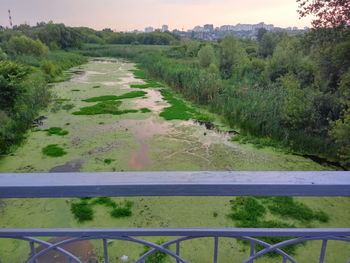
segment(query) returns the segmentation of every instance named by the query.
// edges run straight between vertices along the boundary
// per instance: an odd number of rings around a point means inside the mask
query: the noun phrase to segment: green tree
[[[226,79],[230,78],[233,74],[234,67],[238,65],[238,64],[242,64],[246,63],[247,59],[247,55],[240,42],[238,39],[232,36],[226,36],[221,43],[221,55],[220,70],[223,78]]]
[[[13,37],[7,42],[6,47],[7,53],[15,55],[29,55],[42,56],[47,54],[49,50],[48,50],[47,46],[43,44],[40,40],[33,40],[23,35],[18,37]]]
[[[208,67],[215,62],[215,53],[213,48],[212,45],[208,44],[206,46],[202,47],[198,53],[199,64],[203,67],[206,68]]]
[[[348,104],[349,108],[345,111],[344,112],[343,117],[338,120],[331,123],[332,128],[333,128],[330,133],[331,136],[335,141],[338,147],[338,156],[340,160],[342,165],[349,167],[350,167],[350,101]]]

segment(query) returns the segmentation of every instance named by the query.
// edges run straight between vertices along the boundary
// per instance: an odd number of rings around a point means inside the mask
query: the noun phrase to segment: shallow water
[[[166,121],[158,115],[163,108],[169,106],[163,99],[158,88],[143,89],[147,92],[146,98],[123,99],[121,109],[139,109],[147,106],[152,112],[148,113],[133,113],[121,115],[104,115],[76,116],[71,113],[82,108],[94,104],[81,101],[93,97],[107,95],[119,95],[138,89],[130,88],[131,83],[142,83],[142,80],[135,79],[129,71],[134,65],[125,61],[112,59],[97,59],[70,71],[84,71],[70,81],[54,84],[53,90],[57,98],[70,100],[62,104],[74,104],[74,108],[68,111],[62,110],[53,113],[50,108],[39,115],[48,116],[39,128],[60,127],[70,132],[65,136],[47,136],[45,131],[29,132],[27,140],[12,154],[0,159],[0,172],[100,172],[145,170],[150,171],[181,170],[329,170],[330,168],[318,164],[309,159],[280,152],[272,148],[258,149],[251,145],[243,145],[230,141],[230,134],[208,129],[191,121]],[[128,198],[135,202],[132,218],[112,219],[104,207],[95,208],[95,220],[82,224],[77,223],[70,211],[70,199],[37,199],[5,200],[0,203],[0,226],[13,227],[180,227],[233,227],[234,223],[225,216],[230,210],[229,203],[230,197],[202,197],[146,198]],[[302,198],[301,200],[313,208],[321,209],[330,213],[331,221],[326,224],[314,223],[312,227],[346,227],[350,221],[349,198]],[[27,244],[0,240],[0,262],[22,262],[27,252]],[[144,248],[119,243],[111,245],[111,262],[119,262],[113,259],[128,254],[131,262]],[[246,254],[241,244],[226,242],[221,246],[225,253],[221,254],[220,262],[231,262],[232,258],[242,259]],[[195,254],[184,251],[190,262],[204,262],[211,257],[207,241],[200,241],[197,245],[200,252]],[[50,144],[59,144],[68,154],[58,158],[47,157],[42,154],[41,149]],[[318,251],[318,245],[312,244],[298,250],[301,258],[311,262],[309,254],[310,250]],[[339,256],[335,254],[329,256],[329,262],[338,262]],[[345,245],[340,245],[338,249],[349,251]],[[236,247],[233,253],[227,248],[231,246]],[[93,243],[99,252],[100,247],[98,243]],[[106,159],[113,160],[110,164],[104,163]],[[262,262],[281,262],[271,259]],[[212,214],[217,211],[219,216],[214,218]],[[123,198],[114,198],[118,203]],[[73,88],[80,91],[72,92]]]

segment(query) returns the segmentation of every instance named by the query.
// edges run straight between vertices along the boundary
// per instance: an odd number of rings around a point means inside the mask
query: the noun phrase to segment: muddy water
[[[39,128],[60,127],[70,132],[65,136],[48,136],[45,131],[29,132],[26,142],[12,154],[0,159],[0,172],[101,172],[142,170],[153,171],[178,170],[330,170],[328,168],[302,157],[282,153],[273,148],[257,149],[250,145],[241,145],[230,141],[230,135],[207,129],[193,122],[173,121],[166,121],[158,115],[167,105],[157,88],[144,89],[147,93],[146,98],[123,99],[121,109],[139,109],[145,107],[150,109],[151,113],[133,113],[121,115],[102,115],[78,116],[71,114],[79,108],[94,105],[81,100],[93,97],[107,95],[120,95],[134,90],[129,85],[143,81],[135,79],[129,71],[134,65],[125,61],[110,59],[97,59],[71,70],[79,73],[70,81],[54,84],[53,89],[56,98],[67,100],[61,105],[74,104],[73,110],[52,110],[53,105],[39,115],[47,117]],[[130,198],[135,204],[132,217],[124,219],[113,219],[105,208],[96,208],[93,221],[81,224],[76,221],[70,211],[71,199],[7,200],[1,202],[0,226],[17,228],[58,227],[233,227],[234,223],[225,216],[230,212],[229,197],[177,198],[148,198]],[[349,200],[341,198],[304,198],[303,201],[313,208],[326,211],[332,216],[329,224],[314,224],[313,227],[347,227],[350,220]],[[28,244],[0,240],[0,262],[23,262],[28,252]],[[111,245],[110,254],[111,262],[120,262],[116,259],[128,254],[131,263],[144,249],[127,244],[117,243]],[[246,255],[240,244],[225,243],[220,246],[225,250],[220,259],[223,263],[230,262],[233,257],[237,258],[237,262]],[[189,262],[205,262],[212,256],[207,248],[212,243],[198,242],[198,253],[184,252]],[[58,159],[42,155],[42,148],[50,144],[57,144],[68,153]],[[320,252],[317,244],[300,249],[300,257],[309,259],[310,251]],[[329,262],[339,262],[339,254],[329,257]],[[100,243],[93,243],[99,255],[101,251]],[[224,246],[237,248],[233,254]],[[346,247],[339,246],[338,250],[349,251]],[[261,262],[281,262],[269,259]],[[213,217],[213,211],[218,213],[218,217]],[[106,159],[112,160],[110,164],[106,163]],[[116,198],[117,203],[122,199]],[[310,260],[301,262],[314,262]]]

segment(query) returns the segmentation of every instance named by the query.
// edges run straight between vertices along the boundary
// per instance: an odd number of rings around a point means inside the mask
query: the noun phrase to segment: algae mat
[[[104,96],[119,96],[136,90],[129,86],[135,84],[143,84],[142,80],[135,79],[129,70],[136,68],[133,64],[122,60],[98,59],[71,70],[77,75],[69,81],[56,84],[52,87],[55,97],[53,103],[42,115],[48,118],[42,120],[37,128],[28,133],[28,138],[14,153],[0,160],[0,172],[68,172],[72,171],[91,172],[129,171],[200,170],[325,170],[329,169],[308,159],[279,152],[271,148],[257,149],[251,145],[242,145],[229,141],[229,135],[207,130],[203,127],[190,122],[176,121],[166,121],[158,115],[163,108],[169,106],[163,99],[158,88],[142,89],[148,94],[144,96],[118,100],[118,110],[129,112],[122,114],[74,115],[79,109],[97,104],[84,101],[90,98]],[[230,197],[178,197],[174,198],[160,197],[146,198],[127,198],[134,202],[132,217],[117,219],[111,217],[105,207],[94,207],[94,220],[86,223],[77,223],[70,211],[71,199],[40,199],[0,200],[0,227],[12,228],[51,227],[234,227],[234,221],[226,216],[230,211]],[[350,221],[349,198],[296,198],[314,209],[321,209],[329,214],[331,221],[323,224],[314,221],[309,227],[347,227]],[[183,256],[191,262],[210,262],[212,255],[213,239],[204,239],[185,242],[182,250]],[[23,262],[28,254],[28,245],[21,241],[1,240],[0,245],[0,262]],[[249,252],[247,247],[233,240],[221,239],[220,244],[220,253],[219,262],[240,262]],[[110,262],[121,262],[120,257],[126,254],[129,258],[129,262],[133,262],[145,248],[141,246],[115,241],[110,244]],[[296,249],[298,262],[317,262],[321,242],[313,242]],[[327,262],[344,262],[350,255],[348,245],[331,242],[327,257]],[[57,145],[66,153],[55,157],[44,155],[42,149],[50,145]],[[101,242],[94,242],[94,253],[98,256],[102,255]],[[280,259],[266,258],[257,262],[280,262]],[[57,134],[51,134],[47,130],[54,127],[59,127]],[[300,226],[300,223],[290,219],[284,221]],[[124,198],[113,198],[119,203]],[[268,214],[268,218],[275,219],[274,215]],[[139,111],[147,107],[150,111]],[[337,253],[340,249],[343,253]]]

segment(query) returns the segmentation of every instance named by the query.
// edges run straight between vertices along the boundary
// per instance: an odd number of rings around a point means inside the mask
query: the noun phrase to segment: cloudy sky
[[[297,5],[295,0],[0,0],[0,24],[4,26],[8,26],[8,17],[7,10],[11,8],[14,25],[26,22],[32,25],[39,21],[48,21],[61,22],[71,26],[86,26],[98,29],[106,28],[107,27],[118,30],[123,30],[142,29],[146,26],[160,27],[163,24],[168,24],[171,29],[190,29],[197,25],[201,25],[209,23],[218,26],[226,24],[249,23],[257,23],[261,22],[270,23],[280,27],[295,26],[302,27],[311,25],[309,19],[305,19],[299,20],[297,12]]]

